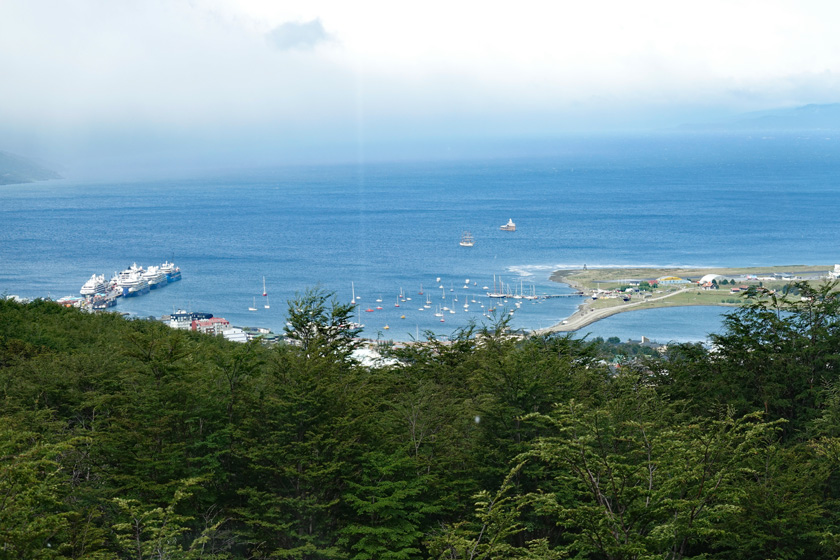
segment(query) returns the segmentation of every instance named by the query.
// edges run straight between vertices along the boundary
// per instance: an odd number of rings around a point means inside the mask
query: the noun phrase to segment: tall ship
[[[165,275],[169,283],[181,280],[181,272],[179,267],[175,266],[175,264],[167,261],[160,265],[160,269]]]
[[[494,274],[493,288],[492,292],[488,291],[487,296],[491,298],[506,298],[510,296],[510,291],[509,286],[506,291],[504,283],[500,277],[498,280],[498,288],[497,283],[496,277]]]
[[[474,239],[471,233],[468,231],[463,233],[460,242],[460,246],[467,247],[472,247],[474,244]]]
[[[516,226],[512,219],[509,219],[507,223],[501,226],[500,225],[500,230],[505,231],[516,231]]]
[[[80,294],[84,296],[93,296],[97,294],[105,294],[108,289],[108,284],[105,279],[104,275],[99,275],[93,274],[89,280],[84,284],[80,290]]]

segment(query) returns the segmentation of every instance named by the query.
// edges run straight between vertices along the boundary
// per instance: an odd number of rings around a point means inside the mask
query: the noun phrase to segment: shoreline
[[[552,282],[562,283],[593,298],[581,303],[575,312],[560,322],[549,327],[533,330],[531,334],[542,335],[557,332],[573,332],[613,315],[631,311],[671,307],[703,306],[738,307],[743,289],[750,286],[764,286],[775,290],[796,280],[817,281],[826,279],[832,267],[825,265],[785,265],[768,267],[698,268],[664,267],[565,269],[554,271],[549,278]],[[682,281],[652,292],[641,292],[634,287],[627,293],[625,286],[638,286],[642,282],[650,282],[669,277]],[[715,275],[721,279],[721,285],[698,285],[697,280],[708,275]],[[599,299],[602,295],[611,300]]]
[[[541,335],[557,332],[574,332],[603,319],[625,312],[674,307],[710,306],[717,307],[737,307],[737,304],[685,303],[673,303],[667,302],[661,303],[661,301],[681,293],[686,293],[690,289],[686,289],[664,295],[658,298],[629,303],[625,305],[598,309],[592,309],[588,303],[581,304],[575,312],[560,323],[545,328],[533,330],[532,334]],[[645,305],[652,303],[654,305]]]

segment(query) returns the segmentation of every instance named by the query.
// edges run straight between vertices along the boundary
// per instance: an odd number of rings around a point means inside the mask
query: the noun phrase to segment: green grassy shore
[[[740,286],[760,285],[769,289],[779,289],[795,279],[818,282],[826,278],[833,265],[785,265],[784,266],[737,268],[598,268],[558,270],[551,275],[551,281],[568,284],[589,297],[569,318],[553,326],[535,332],[539,333],[575,331],[606,317],[628,311],[666,307],[698,305],[719,306],[737,306],[740,302]],[[644,281],[652,283],[659,278],[673,276],[694,282],[708,274],[718,274],[728,281],[717,289],[704,289],[696,284],[661,285],[651,292],[631,292],[628,302],[618,296],[602,295],[595,299],[590,298],[600,290],[605,291],[614,290]],[[738,292],[732,293],[731,288],[739,288]],[[756,277],[750,280],[747,276]]]

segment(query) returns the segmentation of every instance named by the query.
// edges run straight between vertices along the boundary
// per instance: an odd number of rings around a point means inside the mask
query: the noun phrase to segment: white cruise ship
[[[131,267],[120,272],[118,276],[118,288],[121,290],[124,297],[128,297],[141,295],[149,292],[149,284],[143,277],[144,269],[135,263]]]
[[[155,289],[167,285],[168,281],[167,275],[159,267],[151,265],[142,275],[142,278],[146,281],[151,289]]]
[[[84,284],[80,290],[80,294],[84,296],[92,296],[96,294],[105,294],[107,291],[108,285],[105,279],[104,275],[99,275],[93,274],[89,280]]]

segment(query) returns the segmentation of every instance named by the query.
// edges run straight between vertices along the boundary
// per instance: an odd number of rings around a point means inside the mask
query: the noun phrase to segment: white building
[[[225,339],[230,340],[235,342],[246,343],[248,340],[247,334],[240,328],[232,327],[234,328],[226,329],[221,332]]]
[[[192,323],[192,330],[208,334],[216,335],[221,334],[226,330],[230,328],[230,323],[224,318],[215,317],[203,320],[194,320]]]
[[[713,280],[718,281],[724,279],[724,276],[717,274],[705,274],[698,282],[698,284],[704,284],[712,282]]]
[[[178,310],[177,312],[170,315],[169,326],[174,329],[190,330],[193,322],[192,314],[182,310]]]

